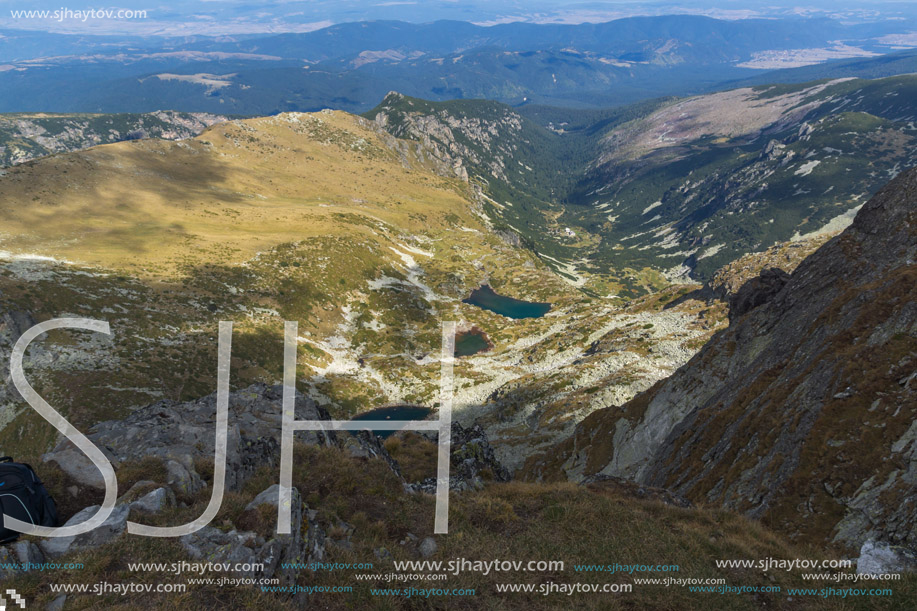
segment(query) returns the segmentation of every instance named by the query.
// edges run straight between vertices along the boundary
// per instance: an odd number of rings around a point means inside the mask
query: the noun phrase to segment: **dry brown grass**
[[[714,559],[818,558],[819,551],[791,545],[773,532],[732,512],[699,508],[681,509],[607,490],[597,492],[570,483],[538,484],[520,482],[488,485],[483,491],[451,495],[450,534],[437,537],[439,548],[433,560],[564,560],[564,571],[475,574],[467,571],[444,582],[420,580],[406,584],[419,588],[443,587],[476,589],[476,596],[414,598],[374,596],[369,589],[394,587],[382,580],[357,581],[353,571],[299,571],[298,584],[314,586],[352,585],[354,592],[313,594],[308,606],[325,609],[495,609],[518,610],[574,608],[591,610],[632,609],[899,609],[917,593],[917,580],[909,578],[895,584],[896,596],[886,599],[860,597],[842,602],[811,597],[788,602],[785,594],[746,596],[690,593],[687,588],[636,586],[631,594],[584,595],[497,594],[496,583],[632,583],[633,575],[577,572],[573,564],[677,564],[681,570],[669,576],[726,579],[729,585],[800,587],[822,587],[820,583],[800,581],[798,573],[774,572],[771,578],[757,570],[716,569]],[[334,448],[296,447],[294,482],[328,533],[342,520],[353,526],[352,549],[329,548],[325,562],[374,562],[374,569],[362,573],[384,574],[394,571],[390,561],[379,560],[373,552],[384,546],[396,560],[419,559],[413,543],[404,543],[409,532],[421,538],[432,533],[433,499],[427,495],[405,495],[398,480],[381,460],[351,459]],[[188,560],[177,540],[124,536],[115,543],[71,559],[86,564],[84,569],[38,572],[8,581],[36,607],[53,599],[48,583],[96,583],[101,582],[180,583],[185,579],[167,574],[128,572],[127,562],[166,562]],[[190,592],[176,595],[68,596],[68,608],[156,609],[301,609],[304,601],[245,587],[193,586]],[[214,525],[223,528],[243,527],[269,534],[277,521],[273,512],[243,512],[245,504],[276,480],[276,473],[264,467],[238,492],[228,493]],[[200,514],[209,496],[203,490],[191,506],[144,518],[157,525],[184,523]]]
[[[389,454],[398,462],[403,475],[408,482],[418,482],[430,477],[436,477],[437,444],[420,434],[408,431],[397,433],[385,440],[384,445]]]

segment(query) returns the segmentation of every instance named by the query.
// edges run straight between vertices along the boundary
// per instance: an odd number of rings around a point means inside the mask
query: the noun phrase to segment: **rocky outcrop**
[[[162,459],[166,472],[166,482],[173,493],[191,496],[206,486],[204,474],[198,472],[198,460],[214,458],[216,393],[196,401],[182,402],[161,401],[136,411],[125,419],[103,422],[92,428],[87,437],[103,451],[116,468],[123,463],[154,457]],[[227,488],[237,491],[257,468],[264,465],[276,466],[280,452],[282,387],[257,384],[245,389],[230,393],[227,462]],[[467,428],[454,421],[452,428],[451,473],[453,490],[479,488],[485,480],[508,481],[511,475],[497,459],[482,427],[478,425]],[[337,446],[351,458],[383,460],[401,478],[401,469],[376,436],[369,431],[359,431],[352,434],[303,430],[296,435],[297,443]],[[67,439],[43,456],[43,462],[56,465],[79,484],[90,488],[105,489],[101,475],[89,459]],[[330,415],[309,398],[297,392],[295,400],[295,416],[297,420],[330,420]],[[435,490],[435,478],[419,487]],[[149,499],[150,503],[163,503],[165,499]],[[124,498],[132,496],[129,490]]]
[[[206,487],[206,473],[198,473],[199,460],[213,458],[215,435],[216,393],[196,401],[182,402],[161,401],[132,413],[128,418],[100,423],[87,436],[103,450],[116,468],[123,463],[155,457],[163,461],[167,486],[159,486],[151,481],[139,481],[119,499],[113,514],[98,528],[78,536],[43,540],[37,553],[52,559],[110,543],[124,535],[128,519],[139,520],[177,505],[176,495],[188,497]],[[245,577],[279,577],[284,584],[295,581],[295,570],[282,570],[282,564],[321,560],[325,554],[326,536],[315,511],[309,509],[294,488],[290,535],[276,535],[278,486],[274,484],[248,504],[229,531],[209,525],[192,534],[181,537],[180,542],[191,558],[251,566]],[[230,394],[227,464],[227,486],[238,491],[259,466],[277,464],[280,449],[282,386],[255,385]],[[398,467],[375,436],[363,431],[354,435],[314,431],[297,433],[297,443],[339,446],[347,456],[364,459],[381,458],[398,474]],[[83,487],[104,487],[97,469],[67,440],[43,457],[46,463],[54,464],[72,476]],[[310,399],[297,392],[295,399],[295,419],[326,420],[331,416]],[[66,521],[68,525],[82,522],[98,510],[98,506],[87,507]],[[15,548],[12,553],[25,557],[30,550]]]
[[[856,570],[858,574],[882,574],[912,572],[917,570],[917,552],[898,546],[894,546],[869,540],[862,545],[857,561]]]
[[[19,164],[41,156],[79,150],[102,144],[146,138],[159,138],[169,140],[180,140],[195,136],[211,125],[227,120],[226,117],[205,113],[187,113],[171,111],[157,111],[143,114],[124,114],[89,116],[85,115],[37,115],[19,114],[0,118],[0,167]]]
[[[0,294],[0,354],[7,355],[11,354],[14,345],[21,335],[35,324],[35,320],[30,313],[5,307],[2,291]],[[7,424],[18,411],[15,405],[18,394],[14,389],[11,381],[10,360],[8,356],[0,359],[0,401],[0,429]]]
[[[136,411],[125,419],[104,422],[93,427],[87,437],[104,451],[115,467],[126,461],[136,461],[151,456],[163,459],[168,473],[169,483],[178,493],[193,494],[203,487],[203,481],[195,466],[196,459],[213,459],[215,436],[216,392],[199,400],[186,402],[161,401]],[[282,386],[257,384],[245,389],[230,393],[227,459],[227,487],[237,489],[261,465],[277,465],[280,451]],[[46,462],[53,462],[81,483],[88,486],[103,487],[98,471],[86,456],[65,439],[42,459]],[[298,392],[295,399],[295,416],[297,420],[330,420],[329,413]],[[331,444],[337,441],[336,434],[317,431],[297,433],[297,442],[312,444]]]
[[[175,496],[171,489],[166,487],[158,487],[134,501],[130,503],[131,511],[149,514],[156,514],[167,508],[175,506],[176,502]]]
[[[693,300],[701,301],[711,304],[718,300],[728,302],[733,299],[740,289],[753,279],[759,277],[767,270],[780,270],[788,274],[792,273],[798,265],[840,230],[833,232],[826,232],[804,237],[800,236],[789,241],[777,243],[764,251],[746,254],[716,271],[708,281],[701,287],[667,303],[664,309],[671,309],[685,302]]]
[[[182,402],[160,401],[133,413],[125,420],[104,422],[94,427],[87,436],[105,453],[114,466],[155,456],[163,462],[167,487],[145,480],[139,481],[120,497],[114,511],[101,527],[79,536],[42,540],[40,554],[55,558],[114,542],[125,533],[128,519],[140,520],[168,509],[205,488],[207,473],[197,472],[201,459],[213,459],[216,393],[196,401]],[[251,565],[243,577],[279,577],[283,583],[293,583],[296,571],[281,569],[284,563],[314,562],[323,559],[327,546],[349,549],[353,527],[340,521],[334,530],[346,533],[343,538],[331,539],[317,520],[317,513],[304,503],[298,491],[293,490],[290,536],[275,534],[279,486],[275,484],[257,496],[233,522],[230,530],[209,525],[179,540],[191,558],[214,562]],[[260,465],[277,465],[280,447],[282,387],[259,384],[229,394],[229,439],[227,457],[227,487],[238,491]],[[466,428],[455,422],[452,430],[451,487],[455,491],[481,488],[485,480],[507,481],[511,476],[496,458],[481,426]],[[342,459],[381,459],[401,478],[401,470],[377,437],[367,430],[352,434],[311,431],[297,434],[297,443],[335,446],[341,450]],[[104,488],[96,468],[67,440],[43,458],[68,473],[81,487]],[[297,392],[295,399],[296,420],[328,420],[330,415],[311,400]],[[433,478],[418,485],[404,484],[409,492],[435,492],[436,482]],[[85,508],[69,519],[67,525],[82,522],[97,511],[98,506]]]
[[[511,475],[498,461],[483,429],[478,423],[466,429],[457,423],[452,423],[451,476],[457,478],[471,486],[477,487],[483,476],[498,481],[507,481],[511,480]]]
[[[483,486],[485,481],[509,481],[512,477],[508,470],[498,461],[483,428],[477,423],[467,429],[457,422],[452,422],[450,464],[450,489],[456,491],[479,489]],[[429,478],[421,482],[406,484],[406,489],[413,492],[421,492],[434,493],[436,489],[436,478]]]
[[[756,308],[764,304],[778,294],[788,282],[790,275],[786,272],[778,268],[768,268],[761,271],[759,276],[748,281],[733,295],[729,299],[729,313],[730,321],[736,320]]]
[[[527,476],[546,478],[564,476],[577,480],[598,474],[629,478],[641,484],[666,488],[691,500],[728,507],[764,521],[798,539],[822,543],[833,540],[858,549],[867,539],[917,547],[917,396],[917,170],[901,175],[862,207],[852,225],[805,260],[787,280],[779,274],[748,289],[729,328],[716,334],[696,356],[674,374],[624,405],[595,412],[580,423],[573,438],[531,465]]]
[[[496,103],[482,102],[481,117],[469,112],[446,110],[444,105],[404,96],[391,91],[371,113],[374,123],[397,138],[413,140],[421,144],[420,155],[441,175],[458,178],[467,182],[470,174],[508,182],[519,142],[522,138],[524,118],[510,108]]]
[[[261,493],[247,505],[237,522],[252,530],[232,530],[228,532],[209,526],[180,538],[181,545],[192,559],[248,567],[239,572],[246,577],[257,578],[278,577],[283,585],[293,583],[298,571],[283,567],[282,564],[320,561],[324,556],[324,532],[314,519],[314,514],[306,509],[298,491],[293,487],[291,497],[291,534],[279,534],[275,532],[279,486],[275,484]]]
[[[86,533],[67,537],[48,538],[41,541],[40,546],[45,555],[51,558],[55,558],[82,550],[102,546],[115,540],[125,533],[127,523],[131,508],[127,503],[116,506],[108,518],[98,527]],[[85,521],[90,518],[99,510],[101,506],[94,506],[86,508],[70,518],[64,526],[72,526]]]

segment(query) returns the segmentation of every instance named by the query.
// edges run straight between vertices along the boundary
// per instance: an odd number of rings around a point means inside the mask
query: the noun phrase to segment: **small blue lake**
[[[351,421],[373,421],[396,420],[394,421],[424,420],[433,410],[427,407],[402,405],[404,406],[398,406],[379,408],[363,413],[351,419]],[[373,431],[379,438],[386,438],[397,431],[383,430],[381,431]]]
[[[514,319],[539,318],[545,315],[551,308],[551,303],[531,302],[517,299],[497,294],[489,285],[482,285],[480,288],[473,290],[468,298],[462,301],[489,311]]]

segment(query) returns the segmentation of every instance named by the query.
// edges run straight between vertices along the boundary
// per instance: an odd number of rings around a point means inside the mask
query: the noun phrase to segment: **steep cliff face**
[[[835,541],[853,547],[873,538],[917,545],[917,344],[917,170],[910,170],[889,184],[864,206],[851,226],[804,261],[778,291],[766,281],[761,296],[747,295],[745,313],[733,315],[730,326],[673,375],[626,404],[595,412],[581,423],[572,439],[545,455],[532,458],[525,469],[528,477],[581,479],[594,474],[628,477],[645,484],[665,487],[692,500],[723,505],[760,519],[796,537],[815,542]]]
[[[447,104],[438,104],[404,96],[391,91],[376,109],[368,114],[376,123],[397,137],[420,141],[432,159],[440,164],[442,173],[469,180],[468,166],[488,177],[505,182],[511,181],[506,173],[514,170],[512,162],[519,145],[513,143],[523,139],[524,119],[508,107],[494,102],[472,103],[470,110]]]

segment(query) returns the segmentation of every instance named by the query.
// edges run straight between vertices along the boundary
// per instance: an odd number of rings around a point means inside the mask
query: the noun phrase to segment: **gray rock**
[[[186,466],[174,460],[167,460],[165,464],[167,474],[166,481],[172,489],[178,492],[189,496],[194,494],[201,490],[204,484],[199,474],[192,467],[190,471]]]
[[[371,458],[372,454],[369,449],[362,444],[353,436],[348,436],[343,440],[342,448],[348,455],[354,458]]]
[[[861,545],[860,556],[857,560],[857,574],[882,574],[914,572],[917,568],[917,555],[914,551],[901,546],[895,546],[870,540]]]
[[[214,458],[216,399],[216,392],[198,400],[186,402],[160,401],[131,413],[126,419],[108,421],[96,425],[87,437],[111,456],[113,464],[152,456],[161,458],[167,465],[168,482],[175,492],[191,495],[200,490],[204,485],[194,466],[196,458]],[[238,490],[251,474],[264,465],[276,466],[280,449],[282,386],[255,384],[245,389],[230,393],[227,459],[227,485],[230,490]],[[101,476],[87,460],[65,440],[46,456],[46,460],[55,462],[65,470],[75,470],[74,475],[98,487]],[[329,414],[304,395],[297,393],[295,399],[295,416],[297,420],[330,420]],[[298,443],[328,444],[336,441],[336,434],[317,431],[297,433]]]
[[[129,503],[134,501],[143,496],[144,491],[148,491],[158,486],[151,480],[140,480],[134,484],[123,494],[117,499],[117,504]]]
[[[461,491],[483,488],[485,477],[496,481],[509,481],[512,474],[498,461],[483,429],[478,423],[467,429],[457,422],[453,422],[450,455],[450,490]],[[437,480],[434,476],[421,482],[406,484],[405,491],[412,492],[435,493]]]
[[[10,546],[19,563],[27,563],[36,564],[44,562],[44,557],[39,547],[34,543],[30,541],[17,541]]]
[[[260,493],[246,506],[245,510],[251,510],[256,508],[261,505],[270,505],[276,507],[278,507],[280,486],[278,484],[274,484],[267,489]],[[291,492],[291,501],[297,500],[298,490],[292,487]],[[292,511],[296,511],[295,506]]]
[[[130,505],[120,505],[115,508],[108,518],[98,527],[89,532],[74,536],[43,539],[39,545],[46,556],[54,558],[76,551],[102,546],[119,538],[125,531],[130,509]],[[78,524],[88,519],[98,510],[100,506],[93,506],[83,509],[66,522],[66,526]]]
[[[62,594],[56,598],[50,603],[45,607],[45,611],[62,611],[67,598],[67,594]]]
[[[86,455],[81,451],[69,440],[64,440],[53,452],[43,455],[41,460],[45,463],[49,463],[57,466],[80,485],[104,491],[105,486],[102,474]],[[113,466],[117,467],[118,463],[104,448],[100,448],[112,462]]]
[[[193,560],[205,560],[209,562],[252,565],[260,562],[256,550],[263,546],[264,540],[259,538],[255,532],[239,532],[235,530],[226,532],[211,526],[207,526],[194,533],[180,537],[178,541]],[[248,577],[257,577],[254,570],[238,572]]]
[[[476,424],[469,428],[464,428],[458,423],[453,423],[451,441],[451,475],[456,476],[467,482],[476,484],[481,481],[482,474],[486,472],[496,481],[509,481],[511,477],[510,473],[498,461],[483,429],[480,425]]]
[[[158,513],[166,508],[175,506],[175,494],[169,489],[164,487],[160,487],[148,493],[130,504],[131,511],[138,511],[144,513],[153,514]]]
[[[26,331],[35,325],[36,321],[29,312],[15,311],[0,313],[0,331],[8,335],[11,344],[14,344],[21,336]]]
[[[419,544],[418,550],[421,556],[425,558],[428,558],[435,554],[438,548],[436,541],[431,537],[427,537]]]
[[[5,566],[7,568],[0,568],[0,579],[8,578],[20,574],[25,571],[18,568],[11,568],[11,565],[15,565],[38,564],[44,562],[44,556],[38,546],[30,541],[17,541],[17,542],[0,547],[0,567]]]
[[[292,533],[283,535],[273,532],[268,536],[262,536],[255,532],[234,530],[227,532],[209,526],[189,535],[180,538],[181,544],[193,559],[205,558],[212,562],[263,564],[263,570],[251,570],[244,574],[250,577],[278,577],[283,584],[294,583],[298,571],[290,569],[281,569],[281,564],[321,560],[324,554],[325,542],[324,534],[319,525],[307,517],[304,522],[303,504],[299,492],[294,487],[291,497],[292,505],[291,517]],[[270,513],[276,517],[279,486],[275,484],[261,493],[247,505],[237,522],[243,524],[251,523],[257,525],[262,521],[261,506],[271,507]],[[275,527],[277,521],[271,521],[271,528]]]

